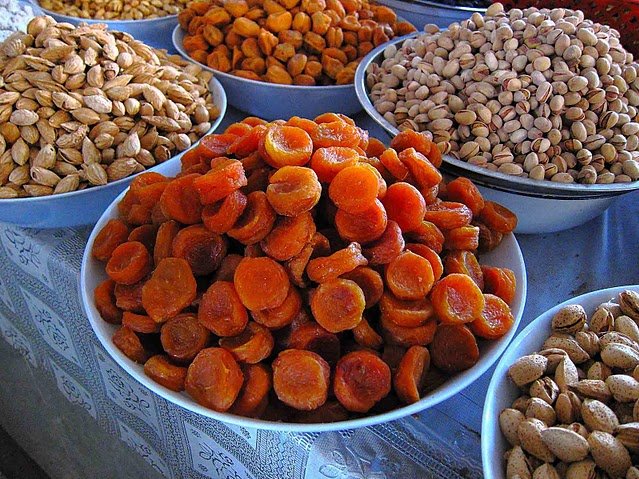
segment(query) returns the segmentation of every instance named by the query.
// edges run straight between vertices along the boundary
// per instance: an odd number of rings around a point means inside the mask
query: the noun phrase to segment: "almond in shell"
[[[541,431],[541,437],[543,442],[554,455],[560,460],[569,463],[584,460],[588,454],[589,450],[588,442],[580,435],[568,429],[556,427],[551,427]]]
[[[597,400],[585,399],[582,404],[581,411],[582,418],[586,426],[592,431],[602,431],[610,433],[613,433],[616,428],[619,424],[618,420],[614,412],[607,406],[603,403]]]
[[[602,469],[612,477],[624,477],[627,471],[632,465],[630,454],[623,444],[619,440],[609,433],[600,431],[593,431],[588,438],[588,443],[590,446],[590,452],[597,466]]]
[[[546,462],[553,462],[555,459],[553,452],[548,448],[542,439],[542,433],[547,427],[543,422],[537,419],[531,418],[521,422],[518,428],[518,435],[521,446],[525,451],[539,459]]]
[[[547,362],[547,358],[538,354],[532,354],[520,358],[508,369],[508,375],[515,384],[520,387],[530,383],[542,377],[546,369]]]

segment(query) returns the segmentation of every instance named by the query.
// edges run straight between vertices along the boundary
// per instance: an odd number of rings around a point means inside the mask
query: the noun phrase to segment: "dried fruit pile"
[[[190,3],[178,16],[181,27],[187,32],[183,44],[184,48],[193,59],[217,70],[250,79],[282,84],[313,85],[352,84],[358,63],[369,51],[397,35],[407,34],[416,30],[410,23],[397,20],[396,14],[387,7],[375,5],[366,0],[227,0],[205,1],[199,0]]]
[[[130,359],[145,364],[145,374],[176,392],[185,389],[198,403],[215,410],[268,419],[307,422],[341,421],[353,413],[375,413],[416,401],[448,375],[472,367],[479,358],[477,338],[497,339],[514,324],[509,305],[515,296],[515,279],[512,270],[479,265],[474,252],[493,249],[516,224],[516,217],[505,208],[484,199],[472,183],[462,177],[445,185],[437,168],[442,160],[438,150],[425,136],[408,130],[398,135],[388,148],[359,128],[350,118],[330,113],[312,120],[297,118],[269,123],[252,117],[230,126],[224,133],[206,136],[198,146],[182,157],[182,172],[174,180],[153,172],[138,176],[118,206],[120,219],[111,219],[95,238],[92,255],[105,263],[108,277],[95,291],[95,303],[105,321],[122,325],[113,336],[114,343]]]
[[[610,301],[601,304],[589,318],[582,305],[573,304],[560,309],[552,319],[552,335],[545,340],[541,351],[520,358],[509,368],[508,377],[521,389],[521,395],[507,408],[500,412],[499,423],[503,434],[512,447],[506,454],[506,478],[544,477],[589,478],[601,477],[618,478],[639,478],[637,455],[639,447],[639,295],[636,291],[626,290]]]
[[[211,121],[219,116],[219,108],[214,104],[208,85],[212,75],[193,64],[150,47],[124,33],[107,30],[105,25],[87,25],[76,27],[67,23],[57,23],[50,17],[36,17],[28,24],[26,33],[16,32],[0,45],[0,198],[58,194],[105,184],[144,170],[164,161],[189,147],[211,129]]]
[[[188,0],[69,0],[40,0],[40,7],[68,16],[89,19],[116,20],[137,20],[158,18],[178,14],[185,6]]]

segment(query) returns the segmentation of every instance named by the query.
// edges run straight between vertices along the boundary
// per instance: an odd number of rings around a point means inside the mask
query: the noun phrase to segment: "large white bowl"
[[[93,292],[96,286],[107,278],[104,269],[104,265],[92,257],[91,251],[96,235],[109,220],[118,217],[117,204],[125,193],[122,193],[108,208],[95,226],[87,244],[83,258],[81,272],[81,288],[84,308],[94,331],[103,346],[119,365],[144,386],[166,399],[188,410],[211,418],[246,427],[274,430],[305,432],[315,432],[333,430],[341,430],[372,425],[397,419],[433,406],[458,393],[482,375],[497,359],[506,347],[514,335],[522,315],[526,299],[527,282],[523,255],[513,234],[506,235],[501,245],[493,251],[480,257],[481,263],[510,268],[514,271],[517,282],[516,297],[512,307],[515,323],[509,332],[497,341],[480,341],[480,360],[475,366],[453,377],[416,403],[382,414],[340,422],[319,424],[305,424],[276,422],[253,419],[214,411],[201,406],[185,393],[177,393],[162,387],[144,374],[143,367],[127,358],[112,342],[112,336],[117,327],[106,322],[101,318],[95,306]],[[173,162],[166,174],[171,175],[179,172],[179,165]]]
[[[117,195],[125,189],[137,175],[133,175],[110,183],[103,186],[90,187],[83,190],[60,194],[40,197],[30,197],[10,199],[0,199],[0,222],[9,223],[24,227],[43,228],[54,228],[69,227],[94,224]],[[220,115],[213,123],[207,134],[214,132],[223,119],[227,107],[226,96],[221,84],[214,77],[209,85],[215,104],[220,108]],[[183,152],[168,160],[147,170],[165,174],[174,171],[174,165],[179,165]],[[195,147],[196,143],[190,147]]]
[[[425,24],[430,23],[435,24],[443,28],[447,27],[454,22],[460,22],[470,17],[474,12],[485,13],[486,8],[458,6],[441,3],[435,1],[421,0],[403,1],[405,0],[377,0],[379,4],[387,6],[391,8],[399,15],[419,28],[422,28]]]
[[[195,63],[214,73],[223,85],[227,93],[229,103],[236,108],[255,116],[269,120],[298,116],[308,118],[313,118],[325,112],[342,113],[346,115],[352,115],[362,110],[362,106],[358,100],[353,83],[346,85],[311,86],[283,85],[247,79],[215,70],[192,59],[183,48],[184,31],[178,24],[173,31],[173,46],[185,59]]]
[[[157,18],[137,20],[118,20],[88,19],[64,15],[60,13],[42,8],[37,0],[31,0],[31,3],[39,8],[46,14],[51,16],[58,22],[64,22],[76,25],[82,23],[93,24],[100,23],[108,25],[109,29],[129,33],[137,40],[139,40],[150,46],[167,50],[172,51],[173,47],[171,40],[171,33],[173,29],[178,23],[177,15],[170,15]]]
[[[616,297],[621,292],[629,289],[639,292],[639,285],[617,287],[595,291],[578,296],[556,306],[539,316],[526,327],[513,341],[500,360],[494,372],[486,394],[482,418],[481,443],[481,449],[484,477],[488,479],[505,479],[505,463],[502,455],[509,449],[509,444],[503,436],[499,427],[498,418],[501,411],[510,406],[519,394],[519,390],[507,377],[507,372],[510,366],[520,357],[540,351],[545,340],[551,333],[551,320],[555,313],[563,307],[570,304],[578,304],[584,307],[590,317],[598,305]]]
[[[608,208],[616,196],[639,189],[639,182],[589,185],[583,184],[567,184],[523,178],[492,171],[457,159],[449,155],[444,155],[441,170],[454,176],[462,176],[471,179],[488,199],[499,202],[516,213],[519,219],[515,233],[534,234],[547,233],[565,230],[582,224],[598,216]],[[392,136],[398,135],[399,130],[385,119],[375,108],[369,96],[366,80],[366,71],[371,63],[381,63],[384,49],[392,44],[399,46],[406,40],[416,37],[419,33],[413,33],[394,39],[374,49],[360,63],[355,74],[355,87],[358,98],[368,115]]]

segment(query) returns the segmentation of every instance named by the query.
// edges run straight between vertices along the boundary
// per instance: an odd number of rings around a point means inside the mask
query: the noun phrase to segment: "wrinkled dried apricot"
[[[310,351],[304,350],[289,349],[281,352],[273,362],[273,387],[279,399],[286,404],[296,409],[305,410],[311,410],[317,408],[326,402],[330,380],[330,365],[319,355]]]
[[[190,174],[171,180],[164,190],[160,198],[160,206],[164,214],[167,218],[172,219],[184,224],[193,224],[201,222],[201,216],[202,206],[199,195],[194,186],[194,181],[202,176],[198,174]]]
[[[142,289],[145,281],[144,279],[131,285],[127,285],[119,283],[115,285],[114,292],[115,298],[115,302],[118,308],[125,311],[129,311],[140,314],[144,313],[144,308],[142,304]]]
[[[359,160],[359,154],[354,148],[342,147],[337,146],[335,147],[319,148],[313,153],[310,164],[311,168],[316,172],[318,179],[322,182],[330,183],[340,171],[348,167],[356,165]]]
[[[320,257],[310,260],[306,269],[307,274],[310,280],[319,283],[323,283],[327,281],[335,279],[342,275],[351,271],[359,266],[365,266],[368,262],[361,252],[361,246],[357,243],[351,243],[345,248],[338,251],[327,257]]]
[[[228,281],[232,282],[234,276],[235,270],[237,266],[243,257],[238,254],[229,254],[223,258],[219,268],[217,270],[214,275],[214,281]]]
[[[399,398],[405,403],[409,404],[419,401],[429,367],[430,363],[430,354],[427,348],[420,346],[412,346],[406,352],[402,358],[395,373],[393,380],[394,389]]]
[[[112,340],[115,346],[128,358],[138,363],[143,364],[145,363],[149,356],[149,355],[142,344],[140,339],[134,331],[126,326],[122,326],[116,330],[112,337]]]
[[[209,230],[203,224],[189,226],[180,230],[174,238],[172,248],[172,256],[185,259],[189,264],[194,275],[201,276],[210,274],[218,268],[227,250],[227,243],[225,238]]]
[[[338,208],[352,214],[360,213],[367,210],[376,199],[378,195],[378,179],[372,170],[361,165],[355,165],[344,168],[337,173],[330,184],[329,189],[329,196]]]
[[[367,348],[376,349],[380,349],[383,344],[383,338],[374,330],[366,319],[362,319],[355,328],[352,329],[354,340],[360,345]]]
[[[312,238],[316,231],[315,221],[309,212],[304,212],[297,216],[293,217],[280,217],[271,231],[260,243],[263,250],[268,256],[280,261],[285,261],[300,253],[303,248]]]
[[[379,303],[382,317],[401,327],[410,328],[421,326],[434,317],[434,310],[429,299],[424,297],[417,300],[403,300],[396,297],[390,292],[386,291],[382,296]]]
[[[412,147],[418,152],[428,158],[435,167],[441,166],[441,156],[430,152],[436,148],[436,145],[426,137],[423,133],[419,133],[412,130],[405,130],[398,133],[390,142],[390,147],[399,152]]]
[[[370,410],[376,403],[389,394],[391,387],[391,372],[387,364],[374,354],[363,350],[349,353],[341,358],[338,362],[335,369],[333,386],[336,397],[341,404],[349,411],[364,413]]]
[[[468,178],[459,177],[447,184],[447,197],[450,201],[463,203],[472,210],[473,216],[479,216],[484,206],[484,199],[477,187]]]
[[[479,318],[484,307],[484,298],[482,292],[472,278],[466,274],[452,273],[439,280],[434,286],[430,297],[436,314],[440,321],[447,323],[467,323]]]
[[[365,308],[365,298],[361,289],[355,282],[344,279],[336,279],[321,283],[311,298],[310,304],[313,316],[320,325],[327,330],[335,333],[354,328],[362,318],[362,314]]]
[[[147,334],[160,332],[160,325],[148,316],[125,311],[122,317],[122,325],[125,326],[138,333],[143,333]]]
[[[248,184],[243,165],[237,160],[224,157],[218,157],[211,160],[211,168],[209,172],[194,179],[193,183],[193,187],[199,196],[201,204],[206,205],[211,204],[223,199],[228,195]]]
[[[413,186],[408,183],[402,182],[398,182],[390,186],[382,202],[387,212],[388,218],[398,223],[403,232],[408,232],[417,229],[420,225],[424,217],[426,210],[426,204],[420,192]]]
[[[274,339],[269,329],[255,322],[250,321],[244,331],[238,335],[231,337],[222,337],[219,341],[220,346],[232,352],[237,360],[244,363],[256,364],[270,356],[274,346]]]
[[[423,244],[417,243],[406,243],[406,249],[423,257],[427,259],[430,263],[433,271],[434,281],[438,281],[441,277],[444,270],[442,260],[438,253],[437,254],[434,250]]]
[[[142,243],[147,249],[151,254],[153,252],[157,233],[158,227],[157,225],[152,225],[148,224],[146,225],[142,225],[135,228],[131,231],[126,241],[137,241]]]
[[[234,277],[235,288],[242,302],[246,308],[252,311],[275,308],[281,305],[287,297],[290,286],[290,282],[284,268],[278,262],[266,257],[258,258],[244,258],[238,265]]]
[[[335,215],[334,221],[338,232],[341,237],[346,240],[366,244],[381,238],[386,230],[388,224],[386,211],[381,201],[376,199],[370,204],[368,208],[358,213],[349,213],[343,209],[338,209]]]
[[[340,275],[345,279],[353,281],[362,289],[365,299],[365,308],[367,309],[373,307],[381,299],[384,289],[384,284],[382,278],[379,273],[371,268],[363,266],[360,266],[347,273]]]
[[[180,230],[180,226],[178,222],[172,220],[168,220],[160,225],[157,232],[153,254],[154,263],[156,266],[164,259],[170,257],[172,253],[173,241],[175,237]]]
[[[261,139],[259,145],[259,150],[261,155],[268,164],[276,168],[280,168],[284,166],[303,166],[310,160],[313,152],[313,143],[308,133],[302,129],[292,126],[271,125],[267,127],[265,135]]]
[[[159,384],[173,391],[179,392],[183,391],[187,373],[187,368],[174,365],[170,362],[166,356],[162,355],[155,355],[148,359],[144,365],[144,373],[153,380]]]
[[[201,155],[207,160],[209,160],[218,157],[225,156],[230,145],[232,145],[237,139],[237,135],[228,133],[224,133],[222,134],[215,134],[207,135],[202,138],[198,147],[198,153],[201,149]]]
[[[260,310],[252,312],[252,316],[256,322],[270,329],[279,329],[290,324],[298,314],[302,307],[302,299],[299,292],[293,287],[290,287],[287,295],[284,301],[281,305],[274,308]]]
[[[425,245],[438,253],[442,253],[444,241],[444,236],[440,229],[433,223],[429,221],[422,221],[419,227],[411,232],[407,233],[407,237],[413,242]]]
[[[174,360],[181,363],[190,362],[200,351],[206,347],[209,341],[210,335],[209,331],[200,323],[194,314],[180,314],[164,323],[161,328],[160,338],[164,351]]]
[[[122,220],[116,219],[110,219],[107,223],[96,236],[92,248],[92,256],[98,260],[105,262],[109,260],[114,250],[121,244],[127,241],[129,234],[129,228]]]
[[[165,258],[158,263],[150,278],[144,285],[142,289],[142,303],[147,314],[157,322],[164,322],[175,316],[192,302],[196,296],[197,285],[189,264],[186,260],[179,258]]]
[[[256,243],[262,240],[269,234],[272,229],[276,219],[276,214],[263,191],[254,191],[247,196],[247,204],[242,214],[238,219],[233,228],[227,231],[228,236],[237,240],[243,244],[248,245]]]
[[[244,378],[244,383],[235,402],[229,410],[230,413],[246,417],[260,417],[264,412],[268,404],[268,399],[269,393],[272,387],[272,375],[269,367],[263,364],[248,364],[242,366]]]
[[[116,284],[112,279],[107,279],[99,284],[94,291],[94,296],[95,306],[103,320],[111,324],[120,324],[122,319],[122,312],[116,305],[116,300],[114,292]]]
[[[515,214],[505,207],[497,203],[490,201],[486,201],[479,217],[483,223],[487,225],[490,228],[504,234],[511,232],[517,227],[517,218]]]
[[[478,236],[478,252],[483,253],[491,251],[499,245],[503,239],[503,234],[495,230],[491,229],[482,222],[474,218],[472,225],[477,227],[479,231]]]
[[[431,343],[433,339],[437,325],[436,319],[432,318],[428,320],[420,326],[412,327],[399,326],[396,322],[392,321],[388,316],[382,315],[379,322],[384,339],[387,343],[404,347],[409,347],[415,345],[425,346]]]
[[[324,360],[333,365],[340,358],[341,346],[340,341],[337,335],[326,330],[314,321],[308,321],[292,328],[288,341],[287,346],[292,349],[309,350],[321,356]]]
[[[449,230],[469,225],[472,218],[472,211],[465,205],[461,203],[451,202],[442,202],[434,204],[428,205],[423,220],[431,222],[439,228],[443,230]]]
[[[418,300],[426,296],[430,291],[434,283],[434,275],[430,262],[423,257],[409,251],[402,253],[392,260],[387,266],[385,275],[386,279],[386,285],[397,298],[404,300]]]
[[[403,251],[405,243],[400,227],[395,221],[388,221],[385,231],[378,239],[364,247],[363,253],[371,265],[377,265],[386,264],[390,262]]]
[[[321,185],[314,171],[310,168],[289,166],[278,169],[270,178],[268,187],[266,193],[268,200],[278,214],[286,216],[296,216],[304,212],[309,211],[319,202],[322,189]]]
[[[429,188],[438,185],[442,180],[442,176],[438,169],[422,154],[411,147],[400,152],[399,153],[399,159],[408,169],[415,184],[421,188]]]
[[[188,368],[185,384],[186,391],[198,403],[204,406],[217,411],[226,411],[232,406],[238,395],[244,382],[244,376],[238,364],[233,357],[231,353],[221,348],[208,348],[200,351]]]
[[[267,130],[266,126],[260,125],[252,127],[243,123],[237,123],[230,126],[241,125],[249,129],[243,131],[238,137],[227,149],[227,154],[235,156],[240,159],[247,157],[258,150],[260,142]]]
[[[484,294],[485,304],[481,317],[470,323],[468,325],[473,333],[481,338],[493,340],[501,337],[508,332],[515,322],[510,308],[502,298],[492,294]]]
[[[443,323],[438,326],[430,349],[432,361],[434,366],[443,371],[450,374],[465,370],[476,364],[479,359],[479,349],[474,335],[467,327],[462,324],[445,324]]]
[[[408,168],[404,165],[400,159],[396,150],[392,148],[387,148],[379,155],[379,159],[384,166],[396,180],[403,181],[407,178],[409,172]]]
[[[202,220],[205,226],[211,231],[218,234],[223,234],[228,232],[235,224],[245,210],[247,203],[247,197],[239,190],[231,193],[222,200],[205,206],[202,211]]]
[[[198,319],[203,326],[218,336],[224,337],[231,336],[236,336],[242,333],[248,324],[248,314],[235,289],[233,283],[225,281],[216,281],[210,285],[206,291],[202,296],[198,311]]]
[[[315,130],[310,133],[315,148],[321,148],[335,146],[349,147],[352,148],[358,146],[360,139],[359,133],[356,127],[343,121],[333,121],[319,124]]]
[[[444,235],[445,237],[444,248],[448,250],[461,250],[476,251],[479,245],[479,227],[468,225],[445,231]]]
[[[106,265],[106,271],[110,278],[119,283],[131,285],[136,283],[146,276],[151,271],[151,257],[147,249],[142,243],[135,241],[128,241],[121,244],[114,249],[109,260]]]
[[[493,294],[501,298],[508,304],[512,304],[515,298],[516,290],[516,278],[514,272],[507,268],[502,268],[481,265],[484,281],[484,292]]]
[[[447,275],[453,273],[465,274],[471,277],[478,287],[482,290],[484,289],[484,283],[482,269],[475,255],[469,251],[458,250],[449,252],[444,259],[444,271]]]

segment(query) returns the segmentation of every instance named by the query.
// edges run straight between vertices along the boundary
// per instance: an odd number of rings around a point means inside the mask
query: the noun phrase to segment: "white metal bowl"
[[[482,416],[481,449],[484,477],[492,479],[505,479],[505,465],[503,457],[509,446],[502,434],[499,427],[498,418],[501,411],[510,406],[519,394],[519,390],[507,377],[507,372],[510,366],[520,357],[540,350],[545,340],[551,333],[551,321],[554,314],[563,307],[570,304],[580,304],[590,316],[598,305],[616,297],[621,292],[629,289],[639,292],[639,285],[632,285],[594,291],[571,299],[552,308],[535,319],[515,338],[502,357],[497,365],[488,388]]]
[[[134,175],[100,186],[90,187],[83,190],[41,197],[30,197],[10,199],[0,199],[0,222],[9,223],[24,227],[43,228],[54,228],[69,227],[94,224],[117,195],[125,189],[136,175]],[[214,77],[209,85],[215,104],[220,108],[220,115],[213,123],[207,134],[214,132],[223,119],[227,107],[226,96],[221,84]],[[170,171],[174,171],[174,165],[179,165],[183,152],[166,161],[147,170],[165,174]]]
[[[402,0],[378,0],[379,4],[385,5],[391,8],[398,14],[419,28],[422,28],[425,24],[430,23],[435,24],[443,28],[448,26],[454,22],[460,22],[470,17],[474,12],[485,13],[486,9],[482,8],[468,7],[449,5],[433,1],[421,0],[406,1]]]
[[[137,40],[139,40],[152,47],[173,51],[171,39],[171,32],[178,23],[177,15],[170,15],[151,19],[133,20],[118,20],[88,19],[64,15],[60,13],[42,8],[37,0],[31,0],[31,3],[39,8],[46,14],[51,16],[58,22],[64,22],[77,25],[83,22],[90,24],[95,24],[99,23],[108,25],[109,30],[119,31],[129,33]]]
[[[255,116],[269,120],[278,119],[287,119],[293,116],[312,118],[326,112],[342,113],[346,115],[353,115],[362,110],[362,106],[358,100],[353,83],[346,85],[311,86],[283,85],[247,79],[215,70],[192,59],[183,48],[184,31],[178,24],[173,31],[173,46],[185,59],[195,63],[214,73],[223,85],[227,93],[229,104],[238,109]]]
[[[482,255],[480,263],[509,268],[514,271],[517,283],[516,296],[512,306],[515,323],[508,333],[497,341],[479,341],[480,358],[477,364],[471,368],[452,377],[416,403],[381,414],[341,422],[317,424],[303,424],[267,421],[248,418],[214,411],[198,404],[185,393],[176,393],[161,386],[145,375],[142,366],[127,358],[112,342],[112,336],[117,327],[104,321],[96,309],[93,294],[95,287],[107,277],[104,270],[104,265],[93,258],[91,252],[97,234],[108,221],[118,217],[117,205],[125,193],[122,193],[108,208],[95,226],[88,241],[83,258],[80,281],[84,308],[94,331],[103,346],[119,365],[145,387],[169,401],[186,409],[207,417],[250,428],[302,432],[316,432],[332,430],[341,430],[373,425],[397,419],[431,407],[451,397],[465,388],[480,377],[498,358],[506,348],[515,333],[524,309],[527,287],[526,271],[522,254],[514,235],[506,235],[501,245],[489,253]],[[178,163],[172,163],[166,174],[176,174],[179,170]]]
[[[445,154],[441,169],[454,176],[462,176],[471,179],[487,198],[500,203],[518,214],[518,225],[514,232],[528,234],[548,233],[565,230],[582,224],[598,216],[608,208],[616,196],[639,189],[639,182],[589,185],[583,184],[567,184],[523,178],[492,171],[457,159]],[[360,62],[355,75],[355,87],[358,98],[368,115],[392,136],[398,135],[399,130],[385,119],[375,108],[369,96],[366,80],[367,69],[373,63],[381,64],[384,49],[392,44],[399,46],[406,40],[416,37],[419,33],[413,33],[393,40],[374,49]]]

